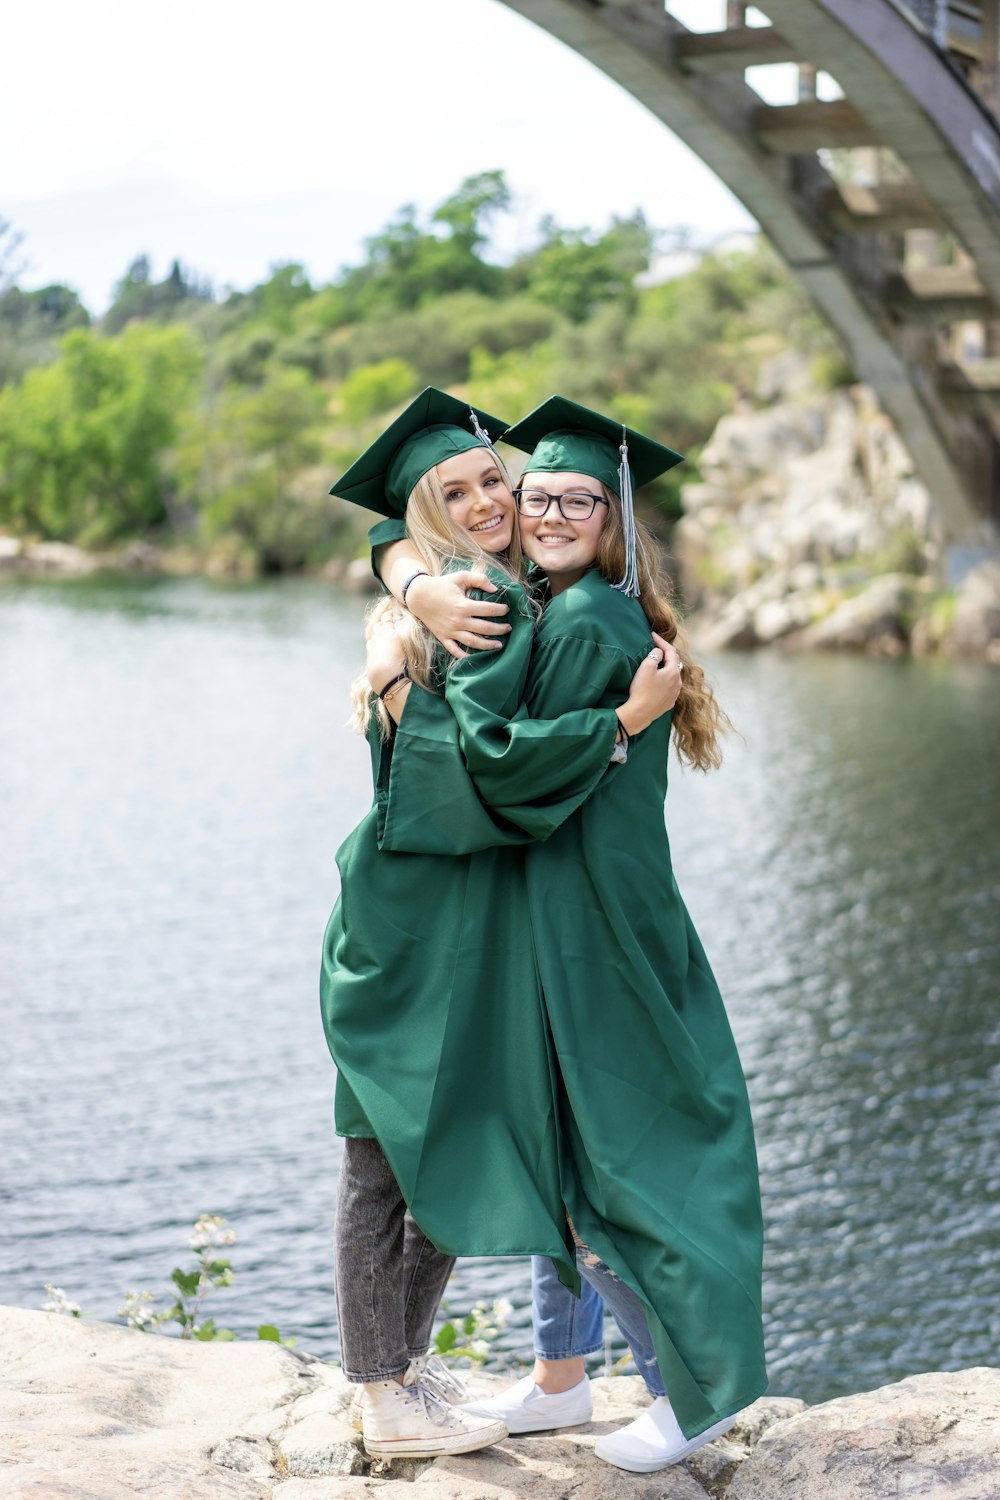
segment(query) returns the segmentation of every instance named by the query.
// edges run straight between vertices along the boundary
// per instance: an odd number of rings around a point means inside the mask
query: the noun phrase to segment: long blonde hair
[[[436,468],[427,472],[415,485],[408,498],[405,515],[408,538],[426,573],[437,576],[455,564],[481,571],[488,566],[507,575],[513,581],[524,582],[523,559],[515,517],[510,545],[504,555],[485,553],[471,533],[453,523]],[[369,640],[378,630],[393,629],[400,640],[406,668],[413,681],[426,690],[439,691],[434,669],[438,644],[431,632],[392,597],[386,597],[372,606],[366,618],[365,639]],[[364,671],[351,683],[352,725],[361,735],[367,732],[373,710],[377,713],[383,739],[391,732],[391,720],[386,708],[378,699]],[[507,473],[498,460],[501,475],[510,488]]]
[[[646,526],[636,518],[637,558],[639,581],[639,602],[652,628],[674,645],[683,665],[681,690],[673,711],[673,731],[676,751],[681,762],[701,771],[716,769],[722,764],[721,736],[733,729],[731,721],[718,703],[701,667],[693,657],[671,602],[672,588],[664,568],[659,548]],[[625,573],[625,543],[620,497],[602,483],[601,488],[609,507],[609,516],[601,533],[596,567],[611,583],[620,580]]]

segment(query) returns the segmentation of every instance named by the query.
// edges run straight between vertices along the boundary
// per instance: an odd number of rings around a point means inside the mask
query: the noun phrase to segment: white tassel
[[[489,435],[482,426],[474,409],[470,406],[469,410],[471,423],[474,431],[479,440],[496,456],[496,451],[491,440]]]
[[[612,586],[630,597],[638,598],[640,593],[632,479],[628,458],[626,431],[623,424],[622,441],[620,446],[619,487],[622,509],[622,519],[625,553],[625,570],[623,579]]]
[[[469,412],[472,426],[476,435],[492,454],[500,471],[504,478],[508,488],[512,487],[508,471],[487,432],[482,426],[474,409],[470,405]]]

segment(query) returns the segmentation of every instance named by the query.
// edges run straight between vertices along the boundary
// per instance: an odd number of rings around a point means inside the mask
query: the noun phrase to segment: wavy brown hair
[[[694,658],[672,604],[672,586],[664,568],[660,550],[648,529],[636,519],[637,561],[640,591],[638,600],[652,628],[674,645],[683,665],[681,690],[673,711],[673,729],[676,751],[681,762],[701,771],[716,769],[722,764],[721,736],[733,730],[732,722],[717,701],[701,667]],[[600,536],[597,567],[606,579],[614,583],[624,577],[626,562],[621,500],[613,490],[601,483],[602,494],[608,503],[608,517]]]

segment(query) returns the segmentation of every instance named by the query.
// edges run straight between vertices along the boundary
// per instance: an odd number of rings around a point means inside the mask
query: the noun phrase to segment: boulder
[[[979,656],[986,655],[988,659],[1000,661],[1000,560],[987,560],[972,570],[963,581],[957,596],[949,643],[949,648],[954,654]]]
[[[0,537],[0,573],[45,577],[82,577],[97,571],[101,565],[98,558],[75,546],[59,542],[45,542],[25,543],[15,537]]]
[[[726,1492],[726,1500],[884,1500],[913,1496],[928,1500],[995,1500],[1000,1494],[1000,1369],[986,1368],[915,1376],[872,1392],[840,1398],[815,1407],[771,1427],[740,1466]]]
[[[323,1384],[325,1366],[274,1343],[203,1343],[142,1334],[126,1328],[25,1309],[1,1308],[0,1317],[0,1456],[5,1500],[47,1500],[62,1496],[93,1500],[126,1500],[134,1495],[169,1500],[262,1500],[269,1495],[273,1453],[265,1432],[299,1396]]]
[[[878,655],[899,655],[906,649],[908,634],[906,622],[914,581],[902,575],[886,574],[873,580],[856,595],[837,604],[826,616],[802,631],[794,639],[795,646],[810,649],[846,649]]]

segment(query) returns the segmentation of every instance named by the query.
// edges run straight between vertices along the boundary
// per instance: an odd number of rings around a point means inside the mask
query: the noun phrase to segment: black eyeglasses
[[[533,489],[515,489],[513,493],[518,512],[528,517],[539,518],[546,516],[552,503],[555,502],[560,514],[565,520],[574,521],[586,520],[592,516],[597,503],[608,505],[608,501],[602,496],[580,491],[572,491],[559,495]]]

